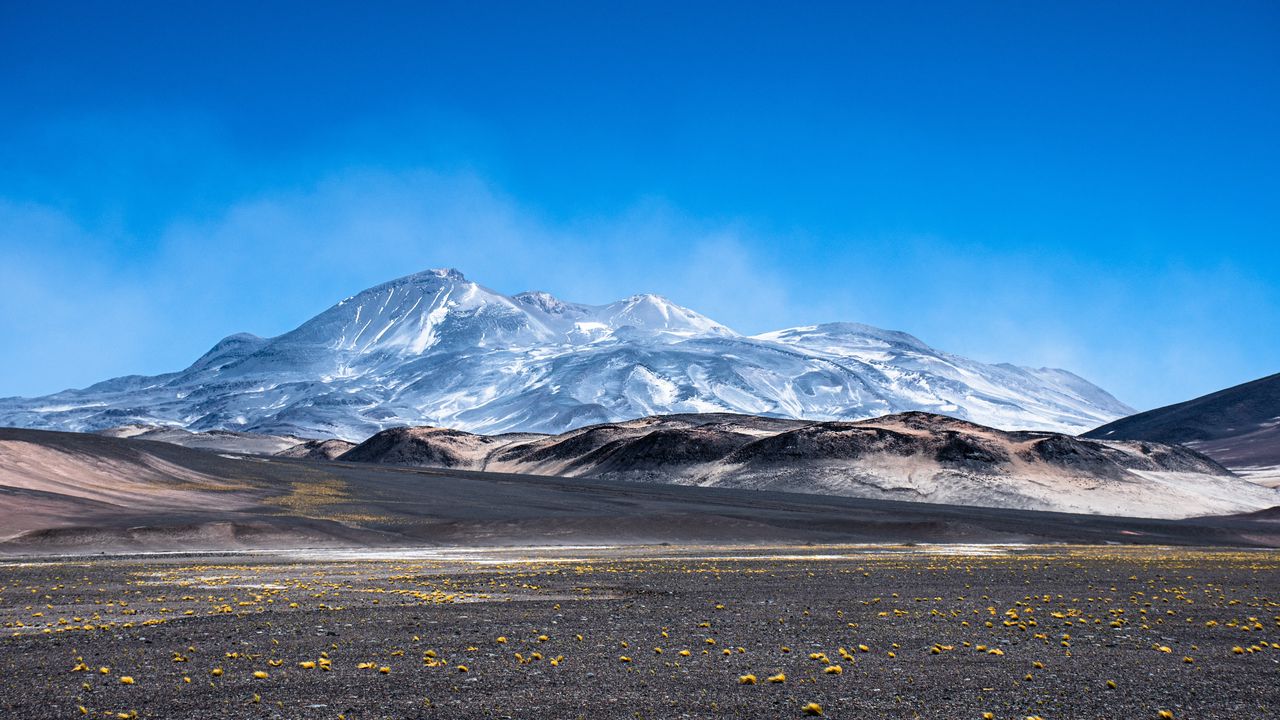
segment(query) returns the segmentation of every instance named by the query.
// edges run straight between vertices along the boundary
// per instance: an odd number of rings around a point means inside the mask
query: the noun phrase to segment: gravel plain
[[[762,548],[673,546],[274,554],[46,559],[0,563],[0,716],[8,718],[787,718],[819,711],[832,718],[1160,718],[1259,718],[1280,716],[1280,552],[1149,547],[940,545]]]

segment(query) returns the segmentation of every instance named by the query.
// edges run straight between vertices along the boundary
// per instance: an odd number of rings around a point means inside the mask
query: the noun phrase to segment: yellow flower
[[[843,670],[841,665],[831,665],[824,668],[824,673],[829,674],[837,675],[842,674]]]
[[[316,668],[316,662],[312,661],[303,661],[299,663],[300,667],[304,669],[312,669]]]
[[[805,715],[817,716],[821,716],[824,714],[821,706],[815,702],[811,702],[800,708]]]
[[[757,682],[757,677],[753,674],[747,674],[739,677],[739,683],[743,685],[755,685]]]
[[[469,668],[465,665],[458,665],[457,668],[458,671],[464,673],[469,672]]]
[[[264,671],[259,670],[253,672],[253,677],[257,679],[267,679],[270,675]]]
[[[780,673],[768,677],[767,681],[771,683],[782,683],[786,681],[786,677],[785,674],[780,672]]]
[[[134,679],[130,676],[123,676],[119,679],[121,683],[127,685],[132,685],[135,683]]]
[[[382,666],[378,668],[378,672],[382,674],[389,674],[391,669],[387,666]]]
[[[211,675],[215,677],[219,677],[223,675],[223,669],[219,667],[216,667],[211,670]]]

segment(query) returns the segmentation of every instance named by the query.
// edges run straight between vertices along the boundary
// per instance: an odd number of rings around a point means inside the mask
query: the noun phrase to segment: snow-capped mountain
[[[585,425],[666,413],[729,412],[820,420],[852,420],[911,410],[936,412],[1000,428],[1080,431],[1134,412],[1106,392],[1067,371],[983,364],[931,348],[910,335],[849,323],[794,328],[748,337],[656,295],[639,295],[601,306],[565,302],[541,291],[505,296],[468,280],[456,270],[430,270],[373,287],[339,303],[290,332],[271,339],[241,333],[224,339],[184,371],[151,377],[128,376],[40,398],[0,399],[0,425],[84,431],[136,423],[360,440],[384,428],[401,425],[433,425],[487,433],[514,431],[559,432]]]

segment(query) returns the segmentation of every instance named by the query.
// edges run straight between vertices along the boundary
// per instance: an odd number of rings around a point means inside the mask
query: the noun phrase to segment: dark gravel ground
[[[1177,718],[1280,718],[1280,552],[1150,548],[1026,546],[998,552],[961,548],[816,548],[760,559],[761,550],[665,548],[577,551],[575,560],[520,560],[493,550],[483,558],[356,560],[249,556],[48,561],[0,564],[0,717],[311,718],[566,718],[801,717],[804,704],[818,703],[828,718],[952,718],[1158,718],[1164,709]],[[785,683],[765,682],[774,673],[786,673]],[[739,684],[744,674],[755,674],[757,685]]]

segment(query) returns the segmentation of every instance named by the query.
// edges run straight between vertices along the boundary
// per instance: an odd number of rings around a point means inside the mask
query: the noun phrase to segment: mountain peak
[[[436,268],[425,270],[405,277],[407,279],[432,278],[446,279],[458,282],[466,282],[467,279],[462,272],[454,268]]]
[[[471,284],[460,270],[450,268],[435,268],[421,271],[392,279],[367,288],[338,302],[334,307],[342,307],[359,298],[365,298],[409,286],[415,287],[432,288],[445,285],[460,284]]]
[[[604,309],[608,315],[610,325],[616,328],[630,326],[641,330],[660,332],[677,336],[715,335],[736,336],[735,331],[695,311],[677,304],[662,296],[650,293],[632,295],[625,299],[607,305]]]
[[[236,333],[221,340],[189,367],[188,370],[197,370],[212,367],[230,362],[247,356],[255,352],[266,344],[268,340],[249,333]]]
[[[513,295],[511,299],[522,305],[531,306],[549,314],[561,314],[567,309],[568,304],[551,294],[543,291],[527,291]]]
[[[632,295],[625,299],[626,302],[637,303],[647,303],[655,305],[675,305],[671,301],[664,296],[653,293],[641,293]]]
[[[435,286],[445,284],[461,284],[470,282],[461,271],[451,268],[435,268],[421,271],[397,278],[370,288],[364,292],[376,292],[391,287],[397,287],[407,285],[418,285]]]
[[[653,414],[731,412],[817,420],[856,420],[908,409],[935,412],[1002,428],[1083,430],[1122,415],[1124,407],[1096,386],[1063,372],[995,367],[937,350],[909,335],[852,323],[809,325],[745,338],[710,318],[654,293],[640,293],[605,305],[572,304],[540,290],[509,296],[470,281],[457,269],[439,268],[414,273],[364,290],[280,336],[267,339],[241,335],[226,338],[187,370],[156,377],[128,377],[43,398],[0,400],[0,425],[62,429],[97,429],[131,422],[359,439],[391,426],[427,424],[476,431],[563,431],[591,423],[616,422]]]

